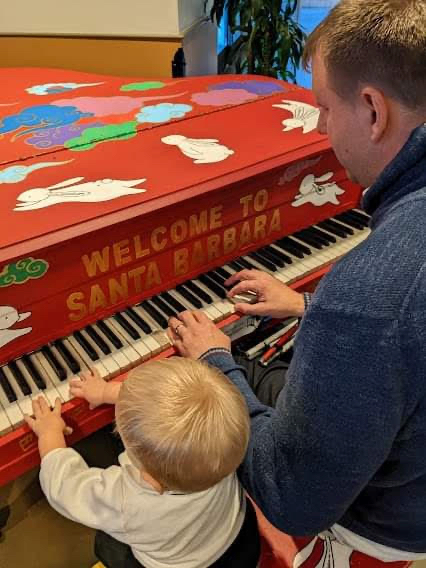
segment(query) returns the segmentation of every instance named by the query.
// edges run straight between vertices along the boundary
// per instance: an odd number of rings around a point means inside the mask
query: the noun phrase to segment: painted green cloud
[[[14,284],[22,284],[31,279],[37,279],[42,277],[47,271],[49,267],[48,262],[41,259],[36,259],[29,257],[7,265],[4,268],[0,273],[0,287],[7,287]]]
[[[137,133],[136,127],[138,122],[132,121],[124,123],[88,128],[82,132],[80,136],[69,140],[64,143],[64,146],[74,151],[82,151],[94,148],[97,144],[114,140],[125,140],[134,137]]]
[[[149,82],[139,82],[122,85],[120,88],[121,91],[143,91],[151,89],[158,89],[164,87],[166,83],[155,81]]]

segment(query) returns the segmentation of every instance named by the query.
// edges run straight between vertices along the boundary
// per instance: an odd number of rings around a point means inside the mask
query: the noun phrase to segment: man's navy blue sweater
[[[261,405],[248,386],[243,371],[226,352],[206,356],[209,363],[222,369],[244,394],[251,414],[251,440],[245,460],[240,469],[242,483],[270,521],[280,529],[292,535],[313,535],[337,523],[370,540],[401,550],[426,553],[426,124],[414,131],[405,146],[365,195],[363,207],[372,216],[370,237],[341,260],[321,282],[302,321],[286,383],[274,409]]]

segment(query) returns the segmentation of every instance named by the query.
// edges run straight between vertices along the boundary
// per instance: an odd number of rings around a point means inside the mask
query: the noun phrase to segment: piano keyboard
[[[168,318],[184,310],[202,309],[213,322],[220,322],[234,313],[234,304],[226,296],[227,291],[223,283],[231,274],[245,268],[252,268],[264,270],[286,284],[291,284],[335,261],[367,237],[369,217],[359,210],[351,210],[285,237],[269,245],[235,259],[226,264],[179,285],[173,289],[150,298],[75,332],[69,336],[51,342],[35,352],[23,356],[0,367],[0,434],[4,434],[19,427],[23,422],[23,415],[32,413],[32,398],[42,395],[51,407],[58,396],[63,403],[70,401],[69,380],[87,368],[95,367],[105,380],[109,380],[169,348],[170,342],[166,333]]]

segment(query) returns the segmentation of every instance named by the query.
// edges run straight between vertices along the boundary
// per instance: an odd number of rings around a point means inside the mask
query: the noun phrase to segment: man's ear
[[[388,126],[390,116],[388,102],[382,91],[373,87],[367,86],[362,89],[360,95],[364,112],[368,113],[370,122],[371,133],[370,138],[372,142],[379,142],[384,135]]]

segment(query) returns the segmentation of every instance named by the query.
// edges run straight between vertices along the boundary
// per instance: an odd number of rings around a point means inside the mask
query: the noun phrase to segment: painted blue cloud
[[[182,118],[184,115],[192,110],[192,106],[185,104],[160,103],[156,105],[146,106],[142,108],[140,112],[135,116],[138,122],[160,123],[169,121],[175,118]]]
[[[93,113],[84,113],[73,106],[67,106],[61,107],[53,105],[39,105],[23,109],[20,113],[5,117],[0,123],[0,134],[12,132],[23,127],[33,127],[19,133],[17,137],[31,132],[59,126],[76,122],[82,118],[93,116]]]
[[[285,87],[276,82],[270,81],[252,80],[230,81],[216,84],[211,86],[209,90],[238,89],[243,89],[248,92],[260,95],[265,95],[270,94],[276,92],[286,92],[287,90]]]
[[[52,167],[59,166],[68,163],[73,160],[66,160],[68,161],[56,162],[41,162],[28,166],[16,165],[18,166],[10,166],[0,171],[0,183],[17,183],[25,180],[26,178],[31,172],[48,167]]]

